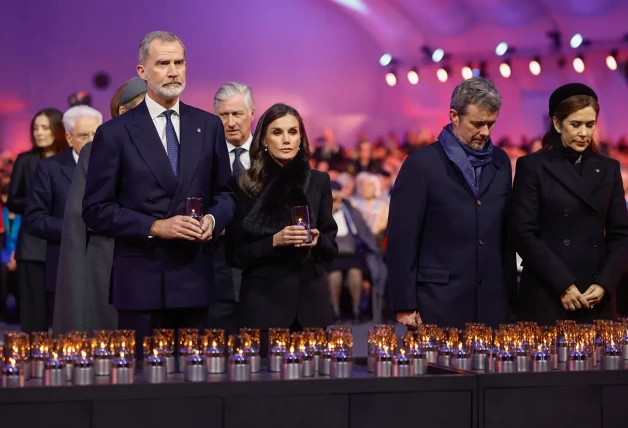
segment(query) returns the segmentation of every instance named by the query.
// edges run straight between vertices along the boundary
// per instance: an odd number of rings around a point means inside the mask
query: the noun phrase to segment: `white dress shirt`
[[[72,150],[72,154],[76,164],[77,162],[78,164],[79,156],[74,150],[73,148]]]
[[[245,169],[249,170],[250,166],[250,149],[253,137],[252,133],[247,140],[241,147],[246,150],[240,155],[240,160]],[[227,148],[229,153],[230,165],[233,174],[233,163],[235,159],[235,154],[233,150],[237,147],[227,141]]]
[[[349,230],[343,210],[344,209],[339,209],[333,213],[333,217],[337,225],[337,232],[336,237],[342,237],[349,235]]]
[[[160,105],[147,94],[145,100],[147,107],[165,151],[167,152],[166,126],[167,122],[166,117],[164,113],[167,109]],[[179,143],[180,145],[180,116],[179,112],[180,104],[178,98],[175,105],[169,109],[175,111],[171,116],[171,120]],[[212,230],[215,226],[215,219],[213,215],[207,214],[212,220]]]
[[[147,93],[145,98],[147,107],[163,146],[167,154],[166,124],[167,122],[165,114],[166,109],[150,98]],[[172,123],[179,142],[180,142],[180,128],[179,99],[171,109],[175,112],[171,116]]]

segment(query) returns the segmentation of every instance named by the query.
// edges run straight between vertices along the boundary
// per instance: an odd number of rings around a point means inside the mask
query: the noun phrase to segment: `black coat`
[[[259,196],[251,197],[240,188],[237,175],[231,182],[236,202],[236,215],[226,234],[228,260],[232,267],[243,269],[238,312],[238,320],[241,326],[264,329],[272,327],[290,327],[296,320],[304,327],[324,327],[332,323],[332,314],[328,286],[322,264],[333,260],[338,251],[335,239],[337,227],[332,215],[332,201],[330,179],[327,174],[311,170],[306,156],[300,155],[282,169],[268,157],[262,175],[262,180],[266,185]],[[311,249],[288,247],[273,248],[273,234],[292,224],[290,207],[307,204],[310,208],[310,226],[321,231],[317,246]]]
[[[436,324],[445,327],[463,328],[466,322],[482,322],[495,327],[509,320],[509,303],[516,280],[515,253],[507,238],[507,213],[512,179],[510,162],[505,152],[495,146],[491,162],[484,166],[481,176],[479,199],[475,197],[456,166],[450,161],[438,142],[412,152],[404,162],[392,191],[387,237],[388,286],[393,310],[397,312],[418,310],[424,323]]]
[[[41,153],[39,149],[35,149],[30,151],[19,154],[16,159],[11,176],[9,185],[8,194],[7,207],[10,211],[20,215],[24,215],[28,195],[30,191],[31,183],[36,167],[41,158]],[[23,226],[19,231],[15,257],[16,261],[35,261],[44,262],[46,259],[46,240],[31,236]]]
[[[517,163],[512,202],[513,227],[517,251],[523,260],[523,269],[520,284],[519,312],[520,319],[537,321],[541,324],[553,324],[556,320],[574,319],[584,323],[595,319],[612,317],[610,301],[628,259],[628,219],[619,162],[594,154],[582,163],[582,177],[559,150],[554,149],[521,157]],[[575,284],[582,294],[593,284],[598,284],[604,287],[607,293],[602,302],[593,309],[565,311],[559,297],[571,284]]]

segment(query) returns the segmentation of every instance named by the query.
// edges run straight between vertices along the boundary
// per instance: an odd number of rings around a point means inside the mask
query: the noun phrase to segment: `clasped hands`
[[[316,229],[311,229],[310,232],[312,239],[311,243],[305,243],[307,236],[307,231],[305,227],[301,226],[288,226],[273,236],[273,247],[292,246],[299,248],[311,248],[316,246],[320,235],[320,232]]]
[[[585,293],[581,293],[573,283],[561,296],[561,302],[565,310],[574,311],[577,309],[591,309],[601,301],[605,293],[605,289],[601,286],[597,284],[593,284],[587,289]]]
[[[155,221],[152,226],[150,231],[150,235],[158,238],[170,240],[178,239],[201,242],[207,242],[211,240],[214,227],[213,218],[208,215],[203,216],[200,221],[189,216],[178,215],[167,219],[159,220]]]

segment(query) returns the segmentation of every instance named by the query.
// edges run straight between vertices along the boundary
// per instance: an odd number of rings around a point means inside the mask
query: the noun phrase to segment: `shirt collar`
[[[153,120],[158,117],[162,115],[167,109],[160,105],[155,101],[147,94],[145,98],[145,101],[150,115]],[[179,117],[179,110],[180,104],[178,98],[175,104],[171,109]]]
[[[249,152],[253,137],[252,133],[251,133],[245,143],[241,146],[239,146],[246,150],[245,151]],[[230,153],[237,147],[227,141],[227,148],[229,153]]]
[[[78,163],[79,157],[79,156],[74,150],[73,148],[72,151],[73,158],[75,161],[75,163]]]

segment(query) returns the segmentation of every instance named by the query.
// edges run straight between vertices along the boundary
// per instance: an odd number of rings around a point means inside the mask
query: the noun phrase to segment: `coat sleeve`
[[[36,237],[52,242],[60,242],[62,233],[63,223],[62,218],[57,218],[52,215],[54,208],[53,184],[49,169],[45,162],[39,162],[37,166],[33,177],[29,194],[26,205],[23,222],[27,232]]]
[[[120,205],[117,200],[117,194],[120,183],[120,176],[122,165],[122,155],[118,146],[113,130],[105,124],[97,129],[92,145],[89,168],[88,168],[82,208],[83,212],[83,218],[87,227],[105,236],[148,239],[152,225],[158,219],[136,211]]]
[[[25,210],[27,194],[25,171],[26,166],[25,163],[26,158],[22,155],[17,157],[10,179],[8,191],[7,208],[12,212],[23,216]]]
[[[392,309],[397,312],[417,310],[417,262],[419,257],[418,250],[424,219],[428,193],[426,174],[422,163],[416,154],[409,156],[403,164],[392,190],[389,213],[387,239],[388,290],[390,293]]]
[[[333,202],[329,175],[325,174],[321,190],[322,194],[317,219],[317,228],[320,234],[317,244],[312,250],[314,255],[320,260],[325,263],[330,263],[335,259],[338,253],[338,248],[336,240],[337,229],[337,225],[333,217],[332,208]]]
[[[227,226],[231,221],[234,215],[235,207],[233,195],[228,186],[228,183],[231,176],[231,169],[229,161],[229,155],[225,143],[224,129],[220,120],[216,119],[216,132],[214,144],[214,152],[212,169],[211,190],[212,203],[207,213],[213,216],[215,220],[213,235],[218,236]]]
[[[517,262],[513,233],[513,229],[511,225],[512,221],[512,182],[509,182],[507,200],[507,213],[502,230],[504,254],[503,265],[505,280],[508,293],[509,305],[512,312],[516,312],[518,301]],[[507,166],[509,177],[512,177],[512,171],[510,163],[508,161]]]
[[[628,261],[628,215],[624,193],[624,189],[619,166],[619,162],[614,161],[615,167],[613,185],[613,195],[606,219],[605,224],[605,231],[606,255],[604,264],[598,276],[598,284],[604,287],[607,292],[614,293],[620,279],[626,270],[626,265]]]
[[[537,174],[529,164],[529,157],[518,158],[511,202],[512,212],[512,223],[515,246],[525,265],[524,270],[529,269],[545,283],[554,290],[555,294],[559,296],[576,281],[576,278],[563,262],[547,245],[539,236],[540,226],[540,219],[539,180]]]

